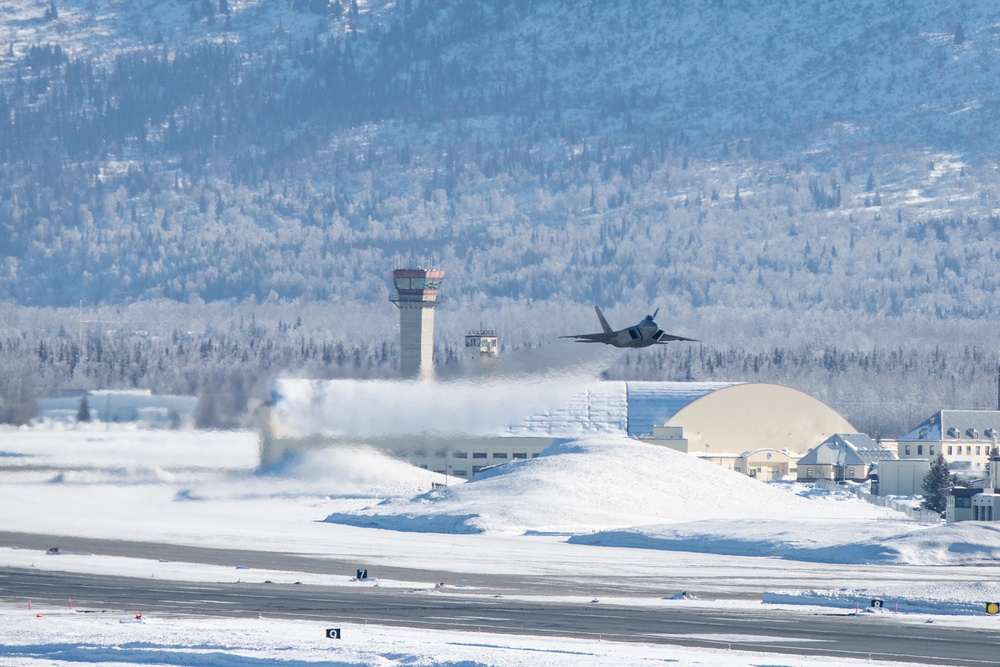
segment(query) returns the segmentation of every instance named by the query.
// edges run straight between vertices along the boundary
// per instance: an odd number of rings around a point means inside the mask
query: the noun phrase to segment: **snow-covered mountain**
[[[994,308],[982,300],[996,288],[988,273],[995,201],[993,60],[998,44],[989,3],[891,5],[864,1],[838,3],[486,2],[88,2],[28,2],[6,6],[0,158],[7,186],[0,201],[1,294],[29,305],[116,302],[162,296],[181,299],[284,298],[381,299],[384,269],[397,257],[434,261],[449,270],[453,295],[646,303],[671,293],[675,310],[705,306],[787,308],[826,306],[872,313],[983,316]]]
[[[863,0],[834,3],[755,3],[737,0],[698,4],[641,0],[614,3],[549,0],[475,3],[440,0],[334,2],[316,1],[207,0],[46,2],[38,0],[6,5],[2,34],[9,47],[4,69],[14,72],[35,46],[53,45],[70,57],[110,64],[121,55],[150,47],[184,52],[205,44],[230,44],[246,59],[293,56],[306,43],[343,50],[350,43],[355,67],[383,76],[361,84],[377,88],[404,78],[408,86],[425,87],[427,97],[449,106],[445,118],[475,118],[500,109],[566,114],[568,122],[583,122],[582,133],[619,131],[623,121],[677,140],[750,141],[759,151],[773,145],[779,152],[798,141],[811,142],[840,123],[839,143],[855,134],[854,146],[881,141],[956,150],[981,148],[995,140],[992,118],[996,102],[989,85],[996,55],[995,8],[988,2],[894,4]],[[285,72],[316,77],[308,62],[283,62]],[[399,117],[415,114],[412,97],[400,99]],[[425,77],[439,79],[427,87]]]

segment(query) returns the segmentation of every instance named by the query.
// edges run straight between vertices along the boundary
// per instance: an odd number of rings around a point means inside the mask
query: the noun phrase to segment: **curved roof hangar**
[[[780,385],[764,383],[746,383],[724,386],[691,401],[673,413],[663,424],[669,426],[682,426],[691,452],[705,451],[710,454],[725,453],[740,453],[751,449],[772,448],[803,454],[835,433],[854,433],[857,429],[838,413],[821,401],[801,391]]]

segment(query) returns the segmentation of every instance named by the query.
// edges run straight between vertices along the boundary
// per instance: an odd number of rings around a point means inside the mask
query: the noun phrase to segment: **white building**
[[[801,481],[827,480],[832,481],[861,481],[866,480],[873,465],[887,459],[895,458],[895,454],[879,445],[867,435],[855,433],[833,434],[799,459],[797,470],[797,479]]]
[[[979,488],[954,487],[946,499],[946,512],[945,517],[947,523],[952,523],[973,520],[972,507],[972,500],[974,496],[984,491]]]
[[[988,475],[986,481],[987,486],[979,488],[954,487],[946,500],[946,519],[948,523],[970,520],[988,522],[1000,521],[1000,450],[991,447],[991,452],[988,462]]]
[[[474,362],[483,362],[495,360],[499,355],[498,337],[494,330],[482,330],[468,331],[465,335],[465,357],[467,361]]]
[[[930,459],[900,459],[885,459],[877,461],[877,483],[873,481],[872,488],[872,494],[882,496],[911,496],[923,494],[922,484],[929,470],[931,463]]]
[[[59,397],[40,399],[37,403],[37,415],[38,419],[72,423],[77,421],[84,399],[91,419],[107,423],[138,422],[157,427],[193,427],[197,398],[192,396],[155,395],[148,389],[135,390],[73,390],[64,392]]]
[[[991,446],[995,445],[1000,431],[1000,410],[940,410],[898,440],[898,455],[900,459],[921,458],[933,459],[939,454],[943,455],[952,470],[984,470],[989,458]]]
[[[988,522],[1000,521],[1000,493],[996,493],[994,489],[986,489],[972,496],[972,520]]]
[[[777,480],[783,478],[796,468],[799,457],[786,450],[781,450],[770,448],[760,448],[742,453],[735,462],[735,471],[763,481]]]
[[[857,430],[834,410],[819,400],[800,391],[780,385],[765,383],[714,383],[628,382],[628,435],[661,444],[654,426],[681,427],[681,435],[671,436],[683,441],[669,444],[674,448],[694,454],[701,454],[710,459],[727,455],[739,456],[758,450],[784,451],[797,458],[834,433],[852,432]]]

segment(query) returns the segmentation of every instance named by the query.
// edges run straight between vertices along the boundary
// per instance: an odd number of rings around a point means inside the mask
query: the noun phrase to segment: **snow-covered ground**
[[[599,640],[450,632],[366,625],[340,625],[341,639],[326,638],[327,623],[267,619],[193,619],[136,617],[124,614],[84,615],[46,608],[36,611],[0,609],[0,664],[49,667],[85,663],[123,667],[134,665],[193,665],[211,667],[275,664],[302,667],[321,664],[327,667],[373,667],[443,665],[458,667],[476,667],[489,665],[542,667],[670,664],[676,667],[758,667],[762,665],[801,667],[871,664],[865,660],[817,658],[727,650],[728,641],[747,641],[746,637],[717,636],[718,649],[608,642]],[[902,663],[879,662],[887,667],[894,667]]]
[[[513,462],[472,481],[433,489],[445,479],[363,448],[311,450],[266,471],[257,471],[257,438],[253,432],[154,431],[94,424],[81,428],[0,429],[0,531],[281,552],[348,561],[370,568],[393,567],[449,574],[445,595],[476,595],[461,588],[462,578],[485,573],[575,582],[571,590],[521,590],[518,594],[591,600],[585,589],[613,567],[632,575],[615,604],[663,604],[665,583],[706,572],[703,596],[689,604],[732,604],[829,605],[846,611],[876,596],[901,613],[888,622],[923,622],[930,613],[940,622],[997,624],[982,614],[983,602],[1000,599],[996,562],[1000,554],[1000,531],[989,525],[926,525],[858,500],[851,494],[833,494],[790,483],[764,484],[673,451],[610,435],[560,441],[536,459]],[[341,642],[325,639],[322,624],[271,619],[144,618],[144,623],[125,613],[82,614],[0,597],[0,664],[56,665],[73,663],[230,665],[283,660],[291,664],[378,665],[401,664],[519,665],[640,664],[666,656],[679,665],[840,665],[850,661],[781,656],[778,663],[750,653],[607,642],[345,625]],[[63,551],[55,555],[6,543],[0,546],[0,566],[215,582],[264,581],[357,587],[350,575],[255,569]],[[434,587],[430,573],[427,581],[379,578],[379,586]],[[757,577],[740,576],[752,567]]]

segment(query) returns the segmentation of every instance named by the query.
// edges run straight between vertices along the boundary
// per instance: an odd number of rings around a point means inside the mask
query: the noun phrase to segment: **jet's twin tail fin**
[[[600,322],[604,333],[614,333],[613,329],[611,328],[602,312],[598,306],[595,306],[595,310],[598,318]]]

